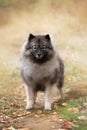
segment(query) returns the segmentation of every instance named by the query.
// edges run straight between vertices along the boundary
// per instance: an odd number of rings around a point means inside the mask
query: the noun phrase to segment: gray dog
[[[27,97],[27,104],[26,109],[30,109],[34,107],[35,99],[36,101],[36,96],[38,91],[44,91],[45,93],[45,98],[44,105],[45,109],[50,110],[51,110],[52,96],[52,89],[55,84],[60,92],[61,98],[64,98],[63,90],[62,89],[64,81],[64,65],[62,60],[59,56],[54,49],[53,45],[52,44],[51,39],[49,35],[50,34],[44,35],[36,35],[30,34],[27,41],[24,44],[21,51],[21,57],[22,63],[21,72],[23,80],[25,84],[26,93]]]

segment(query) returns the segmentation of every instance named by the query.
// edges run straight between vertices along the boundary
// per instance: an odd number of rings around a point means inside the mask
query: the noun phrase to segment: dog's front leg
[[[34,107],[35,98],[35,94],[33,88],[28,86],[25,87],[26,89],[27,102],[26,109],[28,110]]]
[[[52,97],[52,86],[49,85],[49,87],[48,85],[45,91],[45,110],[51,110]]]

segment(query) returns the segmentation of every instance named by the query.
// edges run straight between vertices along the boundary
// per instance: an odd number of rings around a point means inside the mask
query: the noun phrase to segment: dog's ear
[[[32,34],[29,34],[28,40],[30,41],[34,38],[36,37]]]
[[[50,35],[48,34],[46,34],[45,37],[49,42],[50,40]]]

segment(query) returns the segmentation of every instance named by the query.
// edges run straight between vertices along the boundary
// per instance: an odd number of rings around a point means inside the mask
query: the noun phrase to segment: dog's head
[[[27,54],[27,58],[28,56],[33,62],[38,63],[40,64],[45,62],[49,60],[53,57],[54,53],[53,47],[51,42],[51,38],[50,38],[49,34],[45,35],[36,35],[30,34],[28,38],[28,41],[26,46],[26,50],[25,51],[30,53],[25,53]]]

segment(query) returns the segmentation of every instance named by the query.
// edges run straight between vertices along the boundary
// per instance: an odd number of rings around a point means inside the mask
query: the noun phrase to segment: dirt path
[[[50,115],[49,116],[45,116],[44,118],[44,116],[36,117],[35,116],[31,117],[27,117],[20,120],[17,122],[19,123],[15,124],[21,126],[22,124],[22,128],[29,128],[29,130],[58,130],[58,129],[62,127],[60,126],[62,126],[60,121],[56,119],[56,120],[51,118],[53,117]]]
[[[26,113],[27,116],[21,117],[23,118],[18,118],[18,120],[16,120],[15,127],[27,128],[28,129],[29,127],[29,130],[57,130],[62,127],[62,121],[64,121],[64,119],[62,120],[63,119],[59,119],[57,111],[56,113],[55,110],[49,111],[44,111],[43,108],[43,101],[44,95],[43,93],[39,93],[37,97],[38,97],[37,100],[37,102],[34,109],[30,111],[26,111],[27,114],[28,112],[28,116]]]

